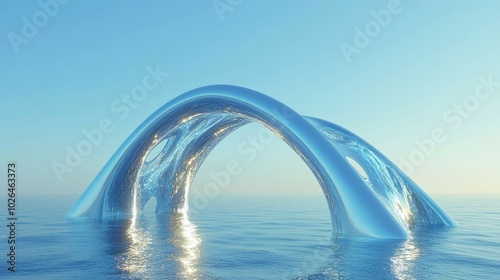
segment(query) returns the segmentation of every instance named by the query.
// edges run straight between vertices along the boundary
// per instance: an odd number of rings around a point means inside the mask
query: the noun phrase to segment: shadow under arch
[[[250,122],[257,122],[265,126],[276,134],[292,148],[306,163],[318,181],[328,202],[334,232],[338,234],[387,238],[408,238],[413,224],[426,225],[437,224],[453,226],[454,222],[443,210],[397,167],[373,147],[351,132],[337,125],[318,119],[302,116],[277,100],[258,92],[240,87],[224,85],[216,85],[195,89],[179,96],[167,103],[150,116],[132,133],[111,158],[68,213],[68,217],[86,217],[98,219],[120,219],[135,218],[150,198],[154,196],[157,201],[156,213],[187,211],[187,197],[191,183],[200,165],[213,148],[229,133]],[[346,157],[353,159],[366,171],[368,178],[363,178],[348,161]],[[147,162],[148,155],[159,143],[166,143],[161,152]]]

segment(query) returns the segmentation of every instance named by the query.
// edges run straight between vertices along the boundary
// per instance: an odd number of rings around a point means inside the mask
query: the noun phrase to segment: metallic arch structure
[[[339,126],[319,119],[302,116],[285,105],[263,94],[241,87],[221,85],[198,88],[181,95],[164,105],[141,124],[115,153],[68,213],[68,217],[87,217],[97,219],[122,219],[136,216],[153,195],[157,201],[156,213],[187,210],[187,198],[191,183],[200,165],[213,148],[229,133],[250,122],[257,122],[267,127],[287,143],[306,163],[317,179],[328,202],[334,232],[339,234],[385,238],[408,238],[412,227],[422,225],[455,225],[454,221],[427,195],[419,187],[388,159],[373,147],[351,132]],[[155,159],[147,161],[148,155],[158,144],[167,142]],[[348,160],[353,160],[361,166],[367,175],[363,176]]]

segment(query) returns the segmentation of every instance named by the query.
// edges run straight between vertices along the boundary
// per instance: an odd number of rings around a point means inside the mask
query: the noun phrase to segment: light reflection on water
[[[180,274],[188,279],[200,279],[199,267],[199,261],[201,250],[200,248],[201,240],[200,236],[198,235],[196,226],[189,220],[188,214],[184,211],[180,212],[182,213],[178,213],[178,225],[180,226],[175,228],[174,239],[174,243],[181,249],[181,253],[179,257],[181,264],[182,269]]]
[[[350,279],[364,279],[368,275],[372,275],[374,279],[419,279],[417,263],[421,255],[420,251],[414,237],[404,240],[390,240],[366,238],[354,238],[333,235],[328,249],[330,253],[325,259],[329,260],[322,267],[314,269],[320,272],[314,275],[322,279]]]
[[[391,264],[391,269],[393,274],[396,279],[416,279],[414,275],[414,271],[415,263],[417,259],[420,255],[420,250],[417,245],[413,237],[410,238],[403,242],[402,242],[400,247],[395,250],[394,256],[390,258]]]
[[[492,198],[477,200],[469,198],[451,200],[447,205],[460,226],[456,228],[415,228],[411,240],[383,240],[364,238],[349,238],[332,235],[327,209],[321,205],[322,199],[290,198],[280,200],[245,197],[239,198],[229,197],[198,213],[190,212],[189,217],[181,213],[161,216],[152,215],[140,216],[133,225],[131,221],[95,221],[58,219],[68,206],[61,207],[52,201],[54,210],[44,212],[35,207],[26,209],[23,260],[30,265],[23,268],[15,279],[71,279],[75,278],[100,279],[281,279],[318,279],[494,279],[500,270],[498,252],[500,241],[498,237],[499,213],[498,200]],[[5,278],[4,272],[0,270],[0,279]],[[53,231],[47,233],[48,225]]]
[[[127,240],[127,250],[119,256],[118,268],[123,271],[127,278],[136,279],[145,279],[158,278],[158,271],[163,271],[166,279],[205,279],[209,277],[203,268],[205,264],[201,261],[202,249],[202,239],[197,226],[189,218],[186,207],[183,211],[152,217],[139,216],[136,221],[131,221],[126,230]],[[407,240],[394,240],[363,238],[352,238],[335,235],[331,236],[317,244],[324,244],[303,259],[301,269],[290,269],[283,275],[283,279],[294,279],[298,276],[310,276],[311,271],[322,271],[314,275],[328,279],[333,279],[365,276],[371,273],[385,279],[417,279],[418,275],[416,263],[421,255],[417,242],[417,238],[412,237]]]
[[[129,221],[121,227],[126,238],[110,238],[115,242],[114,247],[123,247],[123,251],[115,256],[116,264],[117,269],[127,278],[134,279],[149,279],[158,277],[158,270],[162,271],[165,279],[201,279],[201,272],[199,265],[201,239],[197,231],[197,227],[189,219],[188,214],[183,212],[164,215],[156,216],[156,218],[140,216],[134,221]],[[115,236],[116,231],[112,232]]]
[[[131,223],[129,228],[125,230],[128,238],[129,243],[128,248],[125,253],[118,257],[119,263],[118,268],[131,275],[144,275],[147,271],[148,261],[147,263],[151,242],[151,233],[146,229],[135,223]]]

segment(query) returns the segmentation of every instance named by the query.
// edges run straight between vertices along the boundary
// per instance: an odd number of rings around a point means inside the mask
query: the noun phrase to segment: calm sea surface
[[[329,214],[324,198],[319,196],[218,196],[202,209],[191,209],[188,217],[180,214],[174,217],[156,216],[148,208],[144,216],[135,221],[103,222],[84,220],[67,220],[64,216],[76,197],[44,196],[21,196],[18,200],[16,273],[7,271],[7,226],[0,228],[0,279],[377,279],[500,279],[500,196],[435,196],[436,201],[456,220],[460,227],[416,229],[413,238],[406,240],[381,240],[362,238],[348,238],[332,235]],[[7,207],[3,202],[0,209],[0,220],[7,224]]]

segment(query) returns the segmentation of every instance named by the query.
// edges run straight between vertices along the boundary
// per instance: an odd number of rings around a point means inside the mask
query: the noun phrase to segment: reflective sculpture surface
[[[224,85],[199,88],[181,95],[164,105],[141,124],[115,153],[67,214],[71,217],[86,217],[98,219],[123,219],[136,217],[153,195],[157,199],[156,213],[188,211],[187,197],[191,183],[200,165],[213,148],[226,136],[238,128],[250,122],[257,122],[265,126],[279,136],[304,160],[316,177],[328,202],[334,232],[338,234],[387,238],[408,238],[414,226],[444,225],[449,226],[455,225],[454,221],[421,189],[393,163],[373,147],[355,134],[337,125],[323,120],[303,116],[271,97],[245,88]],[[156,157],[148,161],[148,154],[160,143],[165,145]]]

